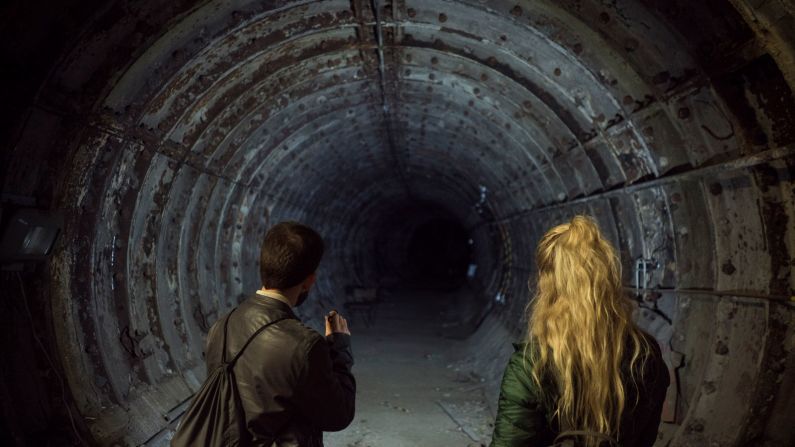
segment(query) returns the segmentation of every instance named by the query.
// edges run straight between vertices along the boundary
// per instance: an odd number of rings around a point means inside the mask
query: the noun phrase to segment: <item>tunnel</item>
[[[397,341],[378,329],[387,315],[407,322],[429,309],[442,309],[446,318],[417,318],[414,329],[457,342],[461,371],[476,375],[485,400],[495,404],[504,363],[525,331],[525,307],[532,293],[535,247],[546,230],[579,214],[591,215],[620,253],[626,296],[636,303],[636,322],[659,342],[672,378],[656,446],[795,446],[795,149],[795,6],[787,0],[357,0],[41,1],[9,1],[0,6],[2,66],[2,252],[2,445],[164,445],[205,376],[204,339],[211,324],[260,287],[258,256],[264,231],[277,222],[294,219],[318,229],[327,247],[310,300],[297,311],[304,323],[318,328],[328,308],[351,309],[358,291],[377,291],[387,311],[376,309],[372,328],[352,321],[355,350],[357,329]],[[38,257],[18,255],[36,244],[30,235],[16,253],[13,227],[40,221],[38,238],[54,241]],[[392,353],[375,350],[357,358],[357,366]],[[488,426],[483,435],[474,445],[488,444]],[[359,406],[357,417],[367,419],[367,408]]]

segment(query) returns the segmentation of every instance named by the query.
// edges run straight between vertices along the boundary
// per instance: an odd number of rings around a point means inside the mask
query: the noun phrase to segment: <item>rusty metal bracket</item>
[[[152,355],[152,351],[145,351],[140,347],[140,343],[148,334],[148,333],[135,330],[131,335],[129,326],[125,326],[120,333],[119,339],[125,351],[132,357],[136,359],[144,359]]]
[[[660,267],[659,264],[655,259],[641,259],[636,260],[635,269],[635,292],[636,296],[640,296],[641,290],[646,290],[648,283],[648,274]],[[640,285],[642,280],[642,286]]]

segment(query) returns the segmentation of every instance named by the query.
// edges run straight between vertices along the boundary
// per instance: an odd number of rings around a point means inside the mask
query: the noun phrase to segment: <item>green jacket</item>
[[[551,445],[554,439],[551,416],[544,405],[540,390],[530,375],[530,362],[524,360],[524,344],[514,344],[515,351],[510,358],[503,377],[498,404],[498,411],[494,429],[491,447],[511,447],[542,446]]]
[[[559,432],[556,420],[552,417],[554,410],[553,400],[544,401],[542,394],[530,375],[531,364],[529,359],[524,360],[524,344],[514,344],[515,351],[510,358],[503,377],[491,447],[517,447],[550,446]],[[622,416],[618,441],[621,446],[642,447],[651,447],[656,439],[662,407],[669,382],[668,370],[662,358],[658,344],[652,337],[646,336],[652,347],[638,390],[627,389],[627,408]],[[638,404],[633,406],[635,399],[637,395]],[[628,371],[628,358],[624,369]]]

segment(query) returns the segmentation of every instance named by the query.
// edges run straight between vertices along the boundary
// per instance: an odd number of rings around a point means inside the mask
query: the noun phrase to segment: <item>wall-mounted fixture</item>
[[[27,208],[22,208],[15,211],[7,221],[3,222],[2,229],[2,237],[0,241],[0,262],[4,264],[26,261],[43,261],[51,254],[58,236],[63,226],[63,220],[61,216],[47,211]]]
[[[473,206],[478,214],[482,215],[487,201],[487,197],[488,191],[487,187],[483,185],[479,185],[479,193],[480,191],[479,201]]]

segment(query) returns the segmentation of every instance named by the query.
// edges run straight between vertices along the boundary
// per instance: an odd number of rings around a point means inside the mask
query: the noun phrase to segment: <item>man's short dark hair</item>
[[[324,244],[320,235],[310,227],[296,222],[282,222],[275,225],[266,232],[262,246],[260,258],[260,272],[263,286],[268,289],[284,290],[299,284],[317,270],[324,251]]]

